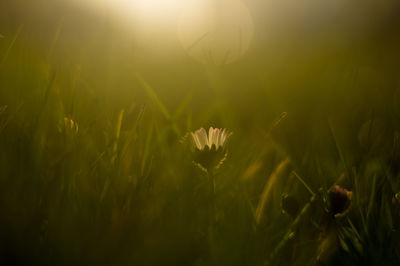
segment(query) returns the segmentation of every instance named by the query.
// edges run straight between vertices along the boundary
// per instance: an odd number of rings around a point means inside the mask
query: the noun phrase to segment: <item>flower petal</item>
[[[201,149],[201,145],[200,143],[197,135],[195,131],[195,133],[191,132],[192,139],[194,143],[194,146],[198,149],[200,150]]]
[[[221,133],[220,132],[219,140],[219,144],[222,148],[225,144],[226,138],[226,129],[223,129]]]
[[[220,132],[221,132],[219,128],[217,128],[215,129],[214,130],[213,143],[215,144],[217,151],[219,147],[219,140]]]
[[[210,149],[212,148],[214,135],[214,128],[212,127],[209,128],[208,139],[208,145]]]
[[[200,149],[204,149],[204,148],[208,143],[207,134],[204,128],[202,128],[198,130],[197,129],[196,134],[197,136],[199,141],[200,147]]]

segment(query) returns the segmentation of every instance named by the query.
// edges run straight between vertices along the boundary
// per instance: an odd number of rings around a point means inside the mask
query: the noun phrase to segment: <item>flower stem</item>
[[[208,172],[209,190],[209,220],[208,235],[209,247],[210,265],[213,265],[213,250],[215,239],[215,227],[216,219],[215,198],[215,177],[213,172],[210,168],[207,172]]]

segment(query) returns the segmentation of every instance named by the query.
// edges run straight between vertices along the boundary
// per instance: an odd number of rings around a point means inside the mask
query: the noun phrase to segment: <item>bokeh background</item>
[[[400,258],[398,229],[399,214],[394,196],[400,189],[398,177],[400,100],[399,82],[400,60],[400,2],[393,0],[342,1],[290,0],[238,0],[150,1],[140,0],[98,1],[2,0],[0,4],[0,254],[3,265],[264,265],[306,265],[339,263],[343,265],[396,265]],[[226,128],[233,132],[228,147],[228,157],[216,177],[216,197],[217,221],[213,243],[207,238],[207,177],[192,164],[191,154],[180,141],[187,132],[210,126]],[[315,225],[324,224],[324,194],[335,182],[353,191],[352,209],[335,232]],[[183,13],[187,4],[205,6],[213,15],[203,20],[223,27],[197,43],[195,52],[189,43],[205,37],[199,34],[191,36],[198,26],[190,13]],[[309,206],[297,221],[282,213],[281,198],[284,193],[293,196],[301,207]],[[321,199],[308,204],[310,197],[306,187],[294,176],[293,171],[316,193],[321,193]],[[284,240],[288,231],[292,238]]]

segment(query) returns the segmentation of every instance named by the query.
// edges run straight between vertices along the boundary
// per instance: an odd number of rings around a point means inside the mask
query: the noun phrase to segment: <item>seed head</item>
[[[329,212],[335,217],[339,217],[345,215],[345,214],[349,207],[351,203],[352,196],[352,192],[345,189],[337,185],[335,185],[329,190],[328,195]]]

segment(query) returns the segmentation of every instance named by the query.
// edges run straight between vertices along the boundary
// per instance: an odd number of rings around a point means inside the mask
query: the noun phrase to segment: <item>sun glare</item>
[[[138,9],[138,11],[141,16],[157,20],[159,18],[172,17],[177,17],[179,13],[180,7],[186,2],[182,0],[137,0],[132,2],[133,7]]]
[[[101,0],[103,3],[102,8],[106,8],[107,13],[114,13],[118,19],[124,20],[127,24],[129,28],[135,29],[136,33],[152,41],[152,46],[156,43],[162,50],[165,45],[165,41],[166,35],[169,39],[174,38],[180,42],[181,46],[189,56],[204,64],[220,65],[227,64],[234,62],[241,58],[249,48],[253,37],[254,27],[252,16],[250,11],[246,5],[244,0],[203,0]],[[99,6],[99,3],[94,0],[84,0],[92,6]]]
[[[180,8],[186,2],[183,0],[102,0],[106,2],[106,6],[113,9],[124,16],[133,19],[142,23],[146,23],[148,27],[149,26],[153,26],[162,23],[166,21],[171,21],[177,19],[179,16]]]
[[[187,53],[202,63],[217,65],[228,64],[237,61],[248,49],[252,39],[254,27],[252,17],[246,5],[240,0],[221,0],[217,1],[211,0],[192,0],[187,3],[182,10],[178,30],[180,40]]]
[[[106,9],[108,13],[115,13],[116,15],[135,20],[144,20],[148,23],[159,23],[166,19],[173,19],[178,17],[180,8],[186,1],[184,0],[74,0],[80,5],[86,5],[92,8],[102,9]]]

